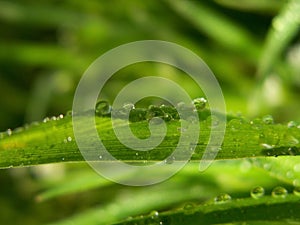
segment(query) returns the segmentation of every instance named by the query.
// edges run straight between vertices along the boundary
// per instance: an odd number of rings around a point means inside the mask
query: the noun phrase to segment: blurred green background
[[[288,42],[284,45],[276,58],[272,58],[274,52],[267,48],[266,43],[271,31],[276,25],[274,18],[284,12],[287,1],[279,0],[247,0],[242,3],[236,0],[194,1],[124,1],[100,1],[96,0],[82,1],[63,0],[53,1],[14,0],[0,2],[0,130],[12,129],[48,116],[58,115],[71,109],[74,91],[79,80],[86,69],[98,56],[111,49],[127,42],[148,39],[155,39],[174,42],[190,49],[199,55],[208,65],[216,76],[222,88],[229,113],[239,113],[248,118],[269,114],[273,115],[276,122],[300,121],[300,46],[299,27],[291,36]],[[35,201],[35,195],[45,187],[44,177],[48,183],[52,173],[41,175],[38,169],[12,169],[0,171],[0,214],[1,224],[40,224],[61,218],[97,203],[97,191],[41,203]],[[138,77],[153,75],[169,77],[188,89],[193,99],[201,94],[184,75],[172,68],[161,64],[143,63],[126,69],[111,79],[102,97],[112,101],[119,89],[129,81]],[[272,67],[260,73],[265,58],[273,60]],[[70,168],[62,168],[57,174],[62,174]],[[281,40],[276,40],[275,45],[280,46]]]

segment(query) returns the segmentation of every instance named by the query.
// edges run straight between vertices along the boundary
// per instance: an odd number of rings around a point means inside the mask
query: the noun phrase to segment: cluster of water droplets
[[[133,103],[125,103],[121,108],[117,109],[113,109],[111,105],[110,105],[108,101],[102,100],[98,101],[95,108],[95,115],[101,117],[110,116],[113,112],[116,117],[125,118],[129,113],[129,120],[132,122],[136,122],[146,120],[150,121],[154,118],[160,118],[166,121],[181,119],[177,109],[186,110],[196,109],[198,112],[202,111],[206,108],[207,104],[207,100],[201,96],[201,98],[197,98],[193,100],[189,105],[183,102],[179,102],[176,107],[163,104],[159,106],[155,105],[151,105],[147,108],[136,108]]]

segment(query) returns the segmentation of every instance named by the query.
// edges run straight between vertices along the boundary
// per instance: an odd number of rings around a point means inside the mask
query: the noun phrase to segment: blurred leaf
[[[171,1],[170,6],[175,10],[182,16],[196,26],[200,31],[205,33],[206,35],[215,40],[215,42],[221,44],[224,48],[230,49],[239,54],[243,54],[250,62],[256,62],[258,56],[260,52],[260,44],[253,35],[246,30],[240,25],[226,16],[214,9],[207,6],[202,2],[186,1]]]
[[[300,2],[297,0],[290,0],[277,16],[273,20],[272,24],[272,28],[269,30],[260,60],[258,68],[258,75],[263,79],[270,74],[280,59],[280,58],[288,45],[292,39],[297,34],[299,30],[300,18]]]

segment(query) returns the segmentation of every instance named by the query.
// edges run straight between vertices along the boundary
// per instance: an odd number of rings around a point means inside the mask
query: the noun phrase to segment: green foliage
[[[97,1],[45,1],[20,0],[16,1],[0,1],[0,22],[1,26],[0,49],[0,131],[0,174],[1,185],[0,200],[0,216],[2,224],[57,224],[61,225],[78,224],[222,224],[300,224],[299,209],[300,166],[299,162],[300,146],[300,107],[299,103],[300,73],[299,61],[300,57],[299,18],[300,4],[298,0],[247,0],[242,3],[236,0],[194,1]],[[204,109],[201,101],[196,102],[200,120],[200,138],[190,162],[177,174],[163,183],[146,187],[129,187],[116,184],[96,174],[84,163],[73,134],[72,119],[70,115],[51,117],[71,109],[74,91],[81,76],[92,61],[106,51],[121,44],[142,39],[156,39],[170,41],[191,49],[204,60],[215,74],[223,90],[228,112],[225,139],[214,163],[205,172],[199,172],[199,162],[207,144],[212,123],[208,109]],[[96,126],[104,144],[116,158],[132,163],[142,164],[146,161],[150,163],[163,160],[172,152],[182,131],[178,116],[172,107],[159,107],[162,102],[155,99],[144,99],[130,115],[131,131],[141,139],[149,136],[148,117],[162,117],[167,124],[168,132],[163,142],[151,152],[136,152],[123,146],[113,132],[109,117],[109,109],[103,102],[96,106]],[[163,76],[176,82],[186,89],[192,98],[203,96],[191,79],[180,71],[162,64],[143,63],[124,68],[113,76],[98,97],[112,101],[120,89],[131,81],[144,76]],[[117,126],[126,125],[121,117]],[[162,169],[153,173],[163,173]]]

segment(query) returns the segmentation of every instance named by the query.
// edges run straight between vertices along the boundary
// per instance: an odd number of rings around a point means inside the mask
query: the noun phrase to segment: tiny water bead
[[[45,117],[43,120],[44,123],[46,123],[50,121],[49,117]]]
[[[294,121],[290,121],[291,122],[288,122],[287,126],[289,127],[287,128],[292,128],[297,127],[297,123]]]
[[[173,164],[175,160],[175,157],[173,156],[169,156],[171,157],[166,158],[165,163],[168,164]]]
[[[267,115],[262,118],[262,119],[265,124],[273,124],[274,122],[274,120],[272,116],[271,115]]]
[[[158,117],[163,118],[165,113],[163,111],[160,107],[154,105],[150,105],[147,112],[146,117],[147,120],[151,120],[154,117]]]
[[[9,128],[6,132],[8,136],[11,136],[12,134],[12,130],[10,129]]]
[[[276,198],[284,198],[288,195],[288,191],[283,187],[279,186],[277,187],[275,187],[272,191],[272,196]]]
[[[155,210],[151,212],[150,215],[151,219],[158,219],[159,217],[159,212]]]
[[[129,114],[129,121],[132,122],[137,122],[141,121],[146,120],[147,110],[142,108],[134,108],[136,109],[132,109]]]
[[[260,186],[256,186],[258,187],[254,187],[251,191],[250,193],[251,197],[256,199],[260,198],[264,196],[265,192],[264,188]]]
[[[217,196],[214,198],[214,202],[217,204],[220,204],[225,203],[231,200],[232,199],[230,195],[226,193],[222,193],[224,194],[221,194]]]
[[[98,116],[106,116],[110,114],[111,112],[111,108],[110,104],[106,101],[100,100],[102,101],[98,101],[95,108],[95,114]]]
[[[298,187],[295,187],[293,191],[294,195],[299,196],[300,196],[300,186],[296,186]]]
[[[205,109],[207,102],[207,100],[205,98],[201,97],[202,98],[197,98],[192,101],[192,102],[194,105],[196,109],[196,110],[200,111],[204,109]]]
[[[190,202],[186,203],[183,207],[183,210],[186,215],[194,214],[195,212],[196,205],[194,203]]]

